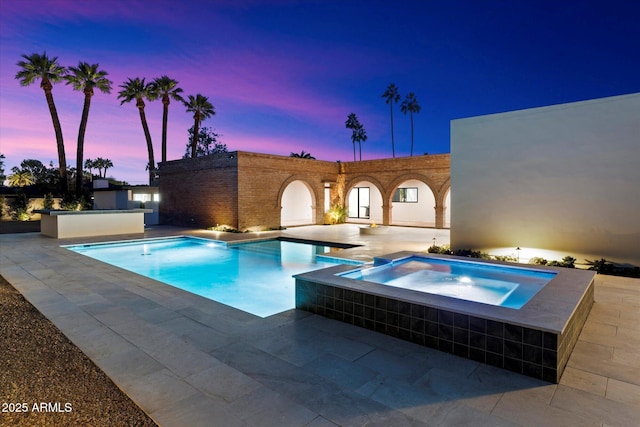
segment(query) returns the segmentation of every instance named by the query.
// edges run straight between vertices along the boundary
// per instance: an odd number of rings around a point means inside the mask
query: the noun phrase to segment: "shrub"
[[[51,193],[47,193],[44,197],[43,204],[43,209],[46,210],[52,210],[54,205],[54,199],[52,194]]]
[[[11,208],[10,215],[13,220],[26,221],[30,220],[30,215],[28,212],[29,199],[25,193],[19,190],[11,204]]]
[[[562,267],[569,268],[575,268],[575,263],[576,259],[570,256],[566,256],[561,260],[563,261],[556,261],[554,260],[547,263],[547,265],[552,266]]]
[[[328,224],[332,224],[345,223],[348,213],[345,207],[337,204],[334,204],[326,215],[326,221]]]
[[[458,249],[453,252],[454,255],[458,256],[475,258],[484,259],[491,259],[491,256],[487,253],[474,250],[470,249]]]
[[[64,210],[71,210],[73,211],[82,209],[82,200],[78,200],[73,194],[65,194],[62,198],[60,202],[60,208]]]
[[[545,259],[541,257],[531,257],[529,261],[530,264],[543,265],[547,265],[548,261]]]
[[[227,232],[232,233],[242,233],[244,232],[235,228],[224,225],[217,225],[209,228],[208,227],[209,230]]]
[[[594,270],[598,272],[596,273],[603,274],[613,274],[614,270],[614,265],[603,258],[599,260],[593,260],[595,261],[586,260],[586,264],[590,265],[589,270]]]
[[[438,246],[434,244],[427,249],[428,254],[429,253],[444,254],[451,254],[451,251],[449,246],[448,245]]]
[[[508,255],[494,255],[493,258],[494,259],[498,261],[509,262],[518,262],[518,260],[516,257]]]

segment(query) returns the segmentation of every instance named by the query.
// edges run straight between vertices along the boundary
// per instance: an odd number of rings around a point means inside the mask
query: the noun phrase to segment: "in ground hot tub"
[[[355,268],[343,265],[296,275],[296,307],[301,309],[481,362],[552,382],[558,382],[593,303],[593,281],[595,273],[591,271],[537,266],[533,268],[513,264],[431,254],[401,252],[374,259],[374,265]]]
[[[493,305],[519,309],[552,279],[558,272],[511,266],[489,264],[481,262],[465,261],[417,256],[410,256],[391,261],[381,260],[382,264],[371,268],[359,268],[353,271],[337,274],[342,277],[371,282],[407,289]]]

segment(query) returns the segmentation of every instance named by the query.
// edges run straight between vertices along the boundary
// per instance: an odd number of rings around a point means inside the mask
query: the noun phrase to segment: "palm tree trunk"
[[[197,156],[197,146],[199,134],[199,120],[196,118],[194,121],[194,129],[192,142],[191,149],[191,157],[194,158]]]
[[[139,107],[139,111],[142,124],[147,144],[149,161],[149,185],[155,185],[155,163],[152,142],[144,110],[144,102],[142,106],[143,107]]]
[[[77,147],[76,170],[76,194],[79,198],[82,194],[83,174],[83,151],[84,141],[90,106],[91,100],[93,93],[92,91],[85,91],[85,96],[83,110],[78,134]]]
[[[358,142],[359,146],[359,158],[360,162],[362,160],[361,151],[361,141]]]
[[[168,109],[170,102],[167,95],[166,100],[163,98],[163,111],[162,134],[162,145],[161,149],[162,151],[161,156],[162,162],[166,162],[167,140],[167,133],[168,113]]]
[[[392,147],[392,155],[394,159],[395,157],[395,150],[394,141],[394,137],[393,118],[392,105],[390,102],[390,107],[391,125],[391,129]]]
[[[413,118],[412,113],[410,113],[411,129],[411,143],[410,156],[413,156],[414,138],[414,131]]]
[[[60,190],[62,194],[66,194],[68,191],[68,185],[65,150],[61,126],[52,94],[52,84],[48,81],[43,81],[41,85],[45,93],[46,100],[49,108],[53,123],[56,139],[58,155],[60,182]]]
[[[356,160],[356,153],[355,144],[355,140],[351,142],[353,142],[353,143],[354,159],[354,163]]]

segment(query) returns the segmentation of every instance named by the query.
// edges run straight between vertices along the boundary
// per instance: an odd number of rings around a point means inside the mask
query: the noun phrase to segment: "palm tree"
[[[30,171],[22,170],[15,168],[12,170],[13,174],[8,177],[8,182],[9,186],[16,187],[22,187],[32,185],[35,183],[35,179]]]
[[[351,113],[345,123],[345,127],[352,130],[352,140],[354,152],[354,162],[356,159],[355,144],[357,141],[359,145],[360,159],[361,161],[361,142],[367,141],[366,131],[363,126],[359,121],[355,113]]]
[[[85,160],[84,164],[84,168],[88,170],[90,175],[91,175],[93,179],[93,169],[97,169],[96,161],[92,159],[89,158]]]
[[[58,64],[57,57],[49,58],[44,51],[42,55],[35,53],[28,55],[23,54],[24,61],[20,61],[16,64],[22,69],[15,76],[22,86],[29,86],[40,78],[40,87],[43,89],[53,123],[57,145],[61,192],[65,195],[68,191],[68,185],[64,144],[61,126],[54,101],[52,93],[53,84],[61,81],[66,73],[66,69]]]
[[[390,110],[391,128],[392,150],[392,154],[395,159],[394,131],[393,124],[393,104],[398,102],[400,98],[399,92],[397,86],[393,83],[391,83],[381,97],[385,98],[385,103],[390,105]]]
[[[177,87],[178,81],[172,79],[165,75],[158,78],[155,78],[152,84],[152,90],[153,96],[162,99],[163,107],[162,138],[162,146],[161,161],[166,163],[167,137],[168,108],[171,100],[184,102],[184,100],[180,94],[184,91],[182,89]]]
[[[200,94],[195,95],[197,96],[189,95],[188,100],[183,102],[188,112],[192,112],[194,117],[193,138],[191,144],[191,157],[194,158],[197,156],[197,149],[200,123],[205,119],[215,115],[215,110],[213,105],[208,100],[208,98]]]
[[[89,64],[86,62],[79,62],[78,67],[68,67],[69,74],[65,76],[67,83],[73,86],[73,89],[84,93],[84,104],[78,133],[76,166],[76,170],[81,172],[83,169],[83,156],[84,140],[91,101],[95,88],[99,89],[102,93],[109,94],[111,91],[111,86],[112,82],[105,77],[109,74],[106,71],[98,69],[99,64]],[[76,195],[80,196],[82,192],[83,173],[76,173]]]
[[[154,99],[151,90],[153,85],[145,83],[145,78],[140,79],[136,77],[134,80],[130,78],[120,86],[123,89],[119,92],[118,99],[122,99],[121,106],[126,102],[130,102],[135,99],[139,113],[148,149],[149,164],[149,185],[154,185],[156,180],[155,163],[152,142],[144,110],[145,106],[144,99]]]
[[[419,113],[421,108],[418,103],[414,93],[410,92],[403,101],[401,105],[401,112],[406,115],[407,111],[410,113],[411,127],[411,146],[410,155],[413,156],[414,140],[414,134],[413,113]]]
[[[309,153],[302,150],[301,153],[297,153],[293,152],[290,153],[290,157],[300,158],[307,159],[311,159],[315,160],[315,157],[314,157]]]
[[[109,159],[104,159],[100,157],[99,156],[96,160],[96,164],[99,169],[104,172],[101,175],[102,178],[106,178],[107,172],[108,169],[113,167],[114,166],[111,160]]]

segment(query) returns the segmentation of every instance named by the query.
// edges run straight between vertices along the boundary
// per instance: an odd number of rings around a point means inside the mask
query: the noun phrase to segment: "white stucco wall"
[[[312,206],[313,202],[310,191],[302,181],[292,181],[286,188],[283,193],[281,203],[282,208],[281,215],[281,226],[305,225],[313,223],[313,210]]]
[[[571,254],[598,256],[614,261],[640,264],[640,93],[451,121],[451,243],[453,248],[543,248]]]
[[[414,226],[431,227],[435,227],[435,199],[433,193],[429,187],[419,180],[408,180],[401,183],[397,188],[417,188],[418,192],[418,201],[415,203],[392,202],[392,208],[391,225],[397,225]]]

